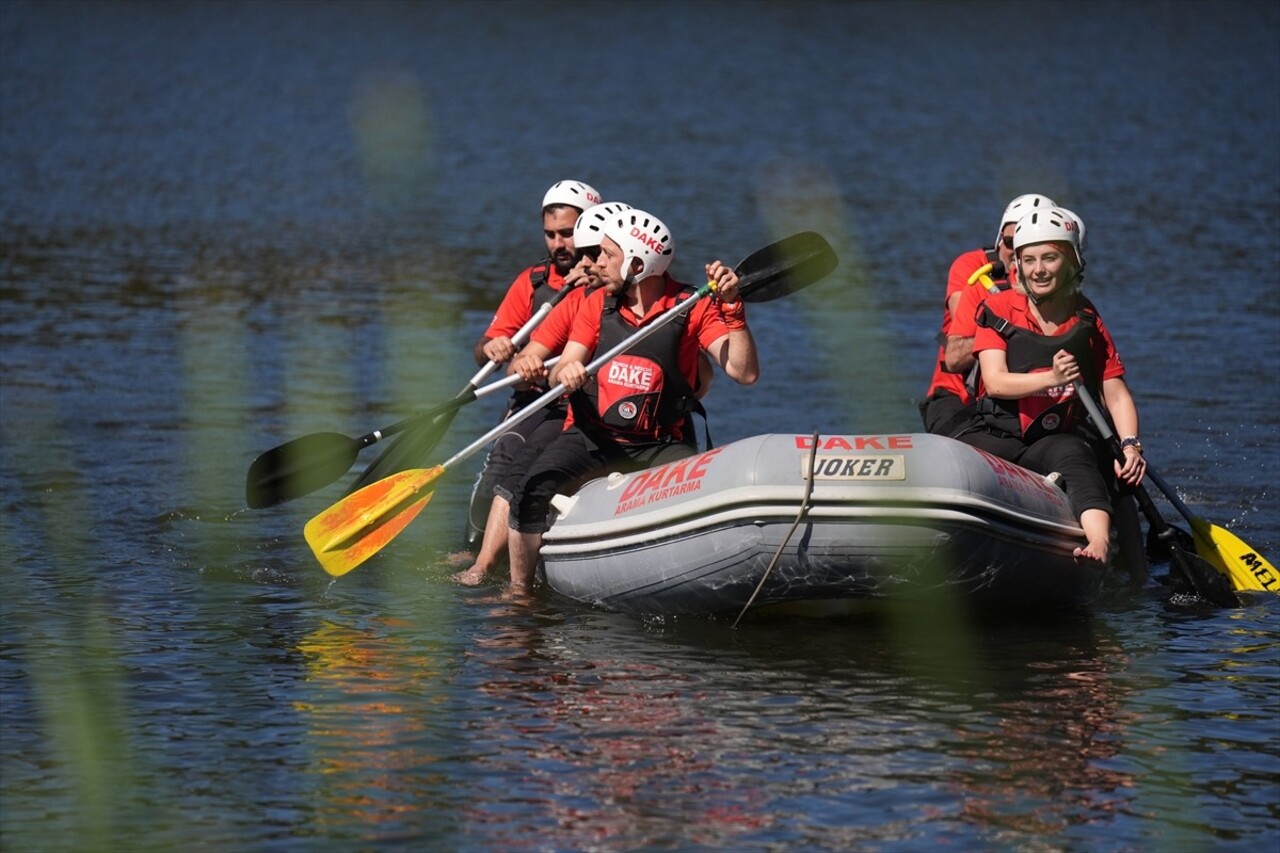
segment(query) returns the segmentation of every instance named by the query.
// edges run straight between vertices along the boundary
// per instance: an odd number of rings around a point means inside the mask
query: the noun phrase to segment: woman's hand
[[[1074,355],[1065,350],[1058,350],[1053,359],[1052,372],[1057,385],[1065,385],[1081,380],[1081,371]]]
[[[1116,459],[1115,466],[1116,476],[1123,482],[1131,486],[1136,486],[1141,483],[1146,470],[1147,465],[1142,455],[1141,449],[1135,446],[1123,447],[1124,463]]]

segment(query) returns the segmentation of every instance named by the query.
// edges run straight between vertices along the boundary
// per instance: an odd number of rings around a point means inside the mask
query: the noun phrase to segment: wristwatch
[[[1122,450],[1128,447],[1135,447],[1141,454],[1142,450],[1142,445],[1137,436],[1127,436],[1121,440],[1120,445]]]

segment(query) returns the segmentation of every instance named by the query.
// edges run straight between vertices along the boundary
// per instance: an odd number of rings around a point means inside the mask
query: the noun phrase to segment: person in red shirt
[[[704,351],[735,381],[748,386],[758,380],[759,366],[755,343],[746,322],[745,306],[737,297],[738,278],[733,269],[716,260],[704,267],[708,280],[716,284],[716,297],[698,301],[681,317],[607,362],[594,376],[585,367],[598,350],[611,350],[686,298],[692,290],[667,274],[675,249],[667,226],[650,213],[633,209],[613,218],[604,229],[597,269],[604,286],[586,296],[574,318],[568,342],[548,381],[566,386],[572,399],[565,430],[538,456],[511,502],[509,545],[511,588],[514,592],[529,590],[533,582],[552,497],[558,492],[570,493],[589,479],[611,471],[632,471],[692,455],[697,447],[686,429],[688,407],[699,380],[699,350]]]
[[[573,226],[583,209],[601,202],[600,193],[581,181],[565,180],[556,183],[544,194],[541,211],[547,254],[545,259],[521,272],[509,287],[489,327],[472,348],[478,364],[484,365],[491,360],[500,365],[510,359],[517,347],[512,338],[534,315],[542,305],[552,300],[562,288],[576,283],[568,277],[577,259],[572,238]],[[438,421],[432,420],[422,427],[410,428],[395,438],[353,484],[352,491],[396,473],[419,465],[438,439],[438,434],[430,427]],[[475,494],[482,494],[481,505],[487,508],[491,493],[483,468]],[[508,412],[523,402],[514,393],[508,407]]]
[[[547,253],[546,258],[522,271],[510,285],[489,326],[476,342],[473,353],[477,363],[482,365],[491,360],[499,364],[506,363],[515,355],[518,347],[512,340],[517,331],[529,320],[540,306],[551,299],[564,286],[566,278],[579,259],[574,242],[574,226],[583,211],[604,201],[599,193],[587,184],[577,181],[567,180],[555,183],[544,195],[542,206],[543,230]]]
[[[926,431],[953,437],[973,422],[974,389],[968,376],[974,364],[972,353],[972,319],[981,301],[988,293],[1010,287],[1014,278],[1012,240],[1014,224],[1026,211],[1054,206],[1054,202],[1044,195],[1031,193],[1018,196],[1007,205],[999,225],[994,246],[967,251],[954,259],[949,270],[939,339],[939,348],[933,375],[920,410]],[[954,327],[957,322],[967,323],[967,328],[959,334]],[[979,272],[989,264],[991,268],[987,274]]]
[[[1058,472],[1088,541],[1074,552],[1078,559],[1109,561],[1112,501],[1108,480],[1110,474],[1131,488],[1140,483],[1146,468],[1138,438],[1138,411],[1124,380],[1124,367],[1110,335],[1094,305],[1079,291],[1084,269],[1078,217],[1057,207],[1031,211],[1016,223],[1012,242],[1021,286],[988,297],[972,346],[980,364],[984,389],[978,404],[984,427],[966,432],[959,439],[980,449],[1043,474]],[[1086,414],[1075,390],[1079,382],[1102,400],[1122,438],[1124,463],[1117,461],[1083,429]]]
[[[575,226],[583,211],[600,203],[600,194],[592,187],[580,181],[562,180],[551,186],[543,196],[541,212],[547,254],[544,259],[522,271],[508,288],[490,324],[474,345],[474,356],[478,364],[510,362],[520,345],[512,339],[543,306],[555,299],[565,287],[573,289],[588,282],[584,270],[576,266],[581,257],[574,240]],[[548,423],[562,427],[566,409],[562,404],[547,408],[497,439],[486,458],[477,480],[468,511],[468,544],[473,548],[482,547],[482,533],[493,511],[494,489],[528,437]],[[535,399],[546,387],[530,387],[512,391],[503,418]]]
[[[545,414],[527,419],[534,422],[532,428],[523,424],[497,439],[502,451],[490,455],[473,499],[473,514],[485,496],[480,493],[487,480],[487,514],[480,529],[481,537],[474,561],[467,569],[454,575],[455,580],[466,585],[477,585],[506,552],[511,498],[522,480],[530,462],[563,429],[567,408],[566,402],[549,405]],[[587,292],[596,288],[601,282],[595,267],[604,226],[608,218],[631,208],[628,204],[615,202],[591,206],[577,218],[573,227],[573,247],[579,261],[565,277],[565,281],[581,283],[558,303],[533,332],[530,341],[511,362],[507,373],[522,373],[528,382],[527,388],[545,390],[545,359],[560,352],[568,339],[572,321]]]

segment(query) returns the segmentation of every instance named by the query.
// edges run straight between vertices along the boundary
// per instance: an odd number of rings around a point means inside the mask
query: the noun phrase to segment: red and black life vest
[[[1096,397],[1099,392],[1099,373],[1093,346],[1097,330],[1097,315],[1092,309],[1084,308],[1077,312],[1078,323],[1063,335],[1042,335],[1017,326],[994,312],[984,303],[976,321],[981,325],[993,329],[1006,340],[1006,361],[1009,372],[1026,373],[1051,369],[1054,355],[1064,349],[1075,357],[1087,388]],[[1083,422],[1085,411],[1077,395],[1073,392],[1063,400],[1060,395],[1034,395],[1014,400],[984,396],[979,401],[978,410],[988,425],[1031,442],[1050,434],[1072,431]]]
[[[548,284],[550,269],[553,262],[552,258],[546,257],[529,269],[529,276],[532,289],[530,312],[530,318],[558,295],[559,291],[552,289]],[[544,382],[539,382],[527,388],[514,390],[509,398],[508,405],[502,419],[506,418],[513,412],[529,404],[548,390],[549,386]],[[557,406],[563,411],[563,404],[555,402],[550,408],[553,412]]]
[[[604,365],[570,398],[576,424],[604,428],[614,440],[625,443],[658,441],[672,436],[672,426],[685,421],[690,412],[702,412],[702,407],[680,368],[678,348],[689,318],[686,312]],[[622,304],[620,299],[604,300],[597,351],[606,352],[637,332],[637,328],[627,323],[620,314]],[[680,294],[685,298],[696,291],[686,287]]]

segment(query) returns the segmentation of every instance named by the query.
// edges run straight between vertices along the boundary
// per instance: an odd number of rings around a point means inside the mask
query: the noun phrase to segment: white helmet
[[[1075,221],[1078,231],[1077,251],[1082,260],[1086,246],[1086,230],[1085,225],[1081,217],[1072,211],[1064,207],[1058,207],[1059,210]]]
[[[639,281],[651,276],[663,274],[669,268],[674,252],[674,240],[665,225],[653,215],[638,209],[628,209],[610,218],[604,228],[604,234],[618,244],[623,254],[622,274],[627,281]],[[630,274],[631,262],[634,257],[642,261],[643,267],[633,278]]]
[[[1078,266],[1082,269],[1084,264],[1080,241],[1081,227],[1076,217],[1068,211],[1054,207],[1032,210],[1017,221],[1013,237],[1014,251],[1019,252],[1022,247],[1045,242],[1065,242],[1072,246]]]
[[[568,205],[577,208],[581,211],[599,204],[603,201],[602,196],[591,186],[579,181],[571,180],[565,180],[558,182],[548,189],[544,196],[542,203],[543,210],[552,205]]]
[[[574,244],[577,249],[592,248],[600,245],[606,224],[611,217],[631,209],[630,205],[619,202],[613,202],[593,206],[584,211],[577,220],[574,227]]]
[[[1057,207],[1056,202],[1046,196],[1039,194],[1031,193],[1021,195],[1012,200],[1007,206],[1003,214],[998,227],[996,238],[997,246],[1002,236],[1004,227],[1009,224],[1018,222],[1027,213],[1036,209]]]

